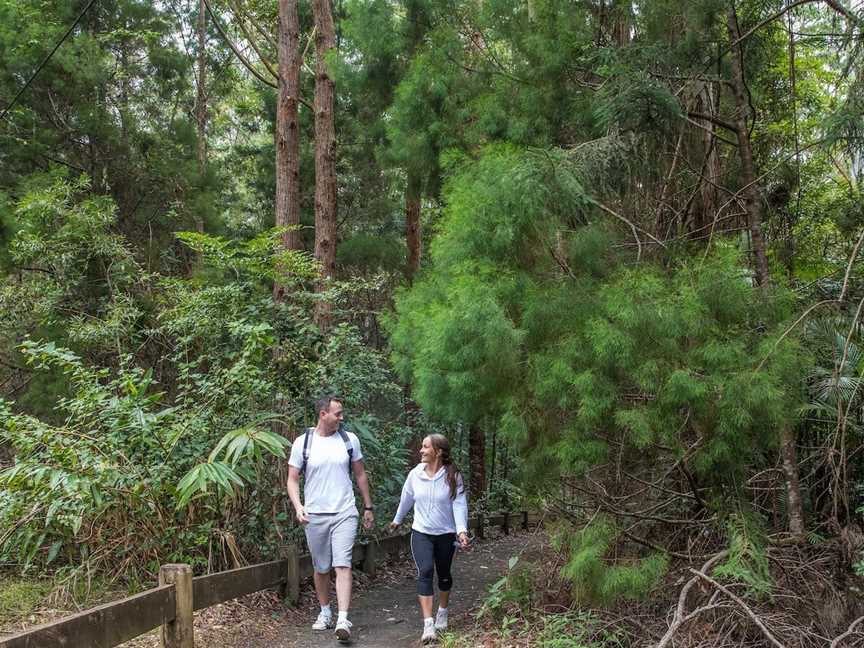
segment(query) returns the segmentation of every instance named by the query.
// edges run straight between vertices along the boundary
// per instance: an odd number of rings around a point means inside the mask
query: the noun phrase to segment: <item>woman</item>
[[[468,547],[467,522],[467,501],[462,477],[451,459],[449,441],[441,434],[431,434],[424,439],[420,451],[421,463],[411,470],[403,487],[399,507],[390,528],[396,529],[413,506],[414,510],[411,540],[412,553],[417,567],[417,586],[418,598],[424,620],[422,643],[430,643],[436,639],[436,632],[447,628],[447,609],[452,582],[451,565],[457,542],[463,548]],[[433,600],[433,575],[438,571],[439,605],[436,617],[432,618]]]

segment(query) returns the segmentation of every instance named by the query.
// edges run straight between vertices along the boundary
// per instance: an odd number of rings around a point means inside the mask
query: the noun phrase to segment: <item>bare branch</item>
[[[273,88],[278,88],[278,84],[264,77],[248,60],[232,41],[224,30],[215,13],[212,9],[209,0],[204,0],[207,9],[210,14],[214,24],[222,37],[235,55],[247,70],[261,82]]]
[[[862,20],[855,14],[841,5],[837,0],[824,0],[825,4],[835,11],[843,16],[851,23],[857,26],[861,26]]]
[[[864,621],[864,616],[862,616],[853,621],[850,625],[847,630],[833,639],[830,645],[830,648],[838,648],[843,640],[852,635],[857,625]]]
[[[273,77],[273,78],[278,80],[278,73],[264,55],[256,44],[255,40],[248,30],[244,21],[250,19],[237,11],[235,7],[235,12],[238,16],[237,24],[242,32],[246,40],[258,57],[259,60]]]
[[[689,571],[710,584],[725,594],[741,607],[762,632],[765,637],[777,648],[785,648],[785,646],[777,640],[760,619],[745,602],[727,588],[703,572],[695,570],[691,568]]]
[[[847,266],[842,287],[840,296],[836,299],[823,300],[811,306],[789,327],[786,330],[775,343],[772,348],[760,362],[756,369],[754,370],[754,374],[760,371],[770,356],[776,349],[779,345],[797,326],[801,322],[814,310],[819,307],[829,304],[842,304],[845,300],[846,295],[848,288],[848,284],[852,268],[864,240],[864,232],[863,230],[850,256]]]
[[[236,0],[229,0],[229,4],[235,12],[252,25],[253,27],[262,37],[275,52],[278,48],[277,43],[269,33],[261,27],[260,23],[251,16],[249,12],[244,10],[240,2]]]
[[[849,281],[854,261],[856,258],[864,241],[864,232],[862,232],[853,250],[846,268],[840,296],[837,300],[841,302],[844,301],[848,288]]]
[[[694,77],[675,91],[677,97],[691,83],[697,80],[716,64],[719,59],[731,51],[734,47],[757,31],[773,21],[781,17],[794,8],[807,4],[824,1],[827,6],[844,17],[852,24],[856,26],[861,26],[862,20],[852,12],[844,7],[836,0],[797,0],[786,5],[782,9],[763,20],[743,34],[739,36],[722,50],[707,63],[701,74]]]
[[[727,51],[732,49],[744,40],[763,27],[784,15],[791,10],[799,6],[807,4],[811,4],[821,0],[799,0],[784,6],[781,10],[764,19],[741,35],[727,46]],[[826,0],[829,4],[831,0]]]
[[[689,111],[688,115],[693,118],[707,120],[728,130],[737,133],[735,125],[728,121],[727,121],[716,115],[693,111]]]
[[[699,580],[699,576],[693,576],[684,586],[679,595],[678,603],[674,617],[667,631],[654,648],[663,648],[671,641],[674,634],[683,624],[702,613],[708,610],[719,606],[713,603],[713,597],[709,604],[700,607],[685,616],[687,596],[690,590]],[[728,554],[728,550],[724,550],[709,559],[702,567],[700,571],[705,573]]]
[[[633,234],[639,244],[640,255],[641,257],[641,242],[637,234],[637,230],[642,232],[646,236],[665,249],[666,247],[664,243],[648,232],[643,229],[638,227],[631,221],[625,217],[619,214],[599,201],[593,200],[591,201],[606,213],[625,223],[630,227]]]

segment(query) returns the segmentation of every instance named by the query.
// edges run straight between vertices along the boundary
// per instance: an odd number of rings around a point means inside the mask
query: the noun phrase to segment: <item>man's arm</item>
[[[363,500],[365,509],[363,517],[364,523],[364,528],[371,529],[374,523],[374,514],[371,509],[373,505],[370,492],[368,477],[366,473],[363,459],[352,462],[352,470]]]
[[[306,515],[305,509],[300,500],[299,483],[300,472],[297,467],[289,465],[288,469],[287,490],[290,499],[295,510],[297,520],[300,524],[304,524],[308,523],[308,518]]]

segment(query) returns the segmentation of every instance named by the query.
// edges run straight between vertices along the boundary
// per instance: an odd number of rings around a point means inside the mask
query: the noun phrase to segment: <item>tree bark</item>
[[[422,242],[421,211],[423,184],[422,177],[424,172],[409,163],[406,168],[407,174],[407,181],[405,197],[405,216],[407,259],[406,272],[406,279],[410,285],[419,270],[422,257]],[[430,18],[424,10],[424,4],[415,0],[411,0],[405,4],[408,30],[406,55],[409,60],[413,57],[420,46],[430,23]]]
[[[786,424],[781,430],[781,457],[783,470],[786,482],[789,530],[791,534],[797,537],[803,537],[805,532],[805,524],[802,498],[800,488],[795,435],[791,427]]]
[[[474,502],[485,494],[486,486],[485,453],[485,432],[479,423],[472,423],[469,427],[469,489]]]
[[[199,180],[203,183],[205,177],[207,161],[207,105],[206,82],[206,15],[207,9],[204,0],[199,0],[199,11],[197,25],[197,55],[196,60],[197,68],[195,116],[197,135],[197,157]],[[204,234],[204,221],[200,213],[196,211],[194,215],[195,227],[198,233]]]
[[[419,270],[422,256],[421,205],[421,183],[417,174],[409,171],[405,200],[407,261],[406,276],[410,284]]]
[[[315,257],[321,265],[321,280],[318,287],[319,292],[324,290],[329,279],[334,276],[337,241],[335,151],[335,84],[328,71],[327,60],[336,47],[336,40],[330,0],[313,0],[312,6],[316,33],[315,41],[316,51],[316,72],[314,98],[315,126]],[[332,319],[332,305],[322,300],[316,304],[315,320],[322,331],[329,329]]]
[[[623,47],[630,44],[631,40],[631,33],[633,17],[632,1],[628,0],[624,1],[619,0],[613,3],[614,12],[612,30],[615,43],[618,47]]]
[[[734,5],[730,3],[727,13],[727,25],[729,38],[732,43],[731,53],[732,83],[736,109],[733,122],[736,130],[741,168],[742,192],[747,213],[755,270],[756,284],[763,288],[769,284],[769,273],[764,238],[762,232],[762,210],[747,120],[750,110],[747,90],[744,77],[743,64],[743,53],[740,41],[740,33]]]
[[[694,225],[691,229],[699,236],[705,236],[716,214],[719,204],[717,188],[721,182],[721,167],[714,130],[715,126],[712,120],[701,120],[705,127],[699,134],[703,158],[702,173],[704,177],[700,179],[699,198],[694,214]],[[714,97],[714,89],[712,83],[705,83],[697,99],[697,106],[701,112],[709,115],[714,113],[715,102]]]
[[[278,58],[279,72],[275,138],[276,168],[275,225],[291,227],[282,235],[282,246],[288,250],[299,250],[303,248],[299,232],[296,228],[300,221],[299,178],[299,125],[298,121],[300,69],[299,20],[297,0],[278,0]],[[277,282],[274,286],[274,299],[280,301],[284,299],[285,287]]]
[[[730,2],[727,12],[728,35],[731,43],[732,68],[732,84],[736,107],[734,121],[741,164],[741,182],[754,256],[756,284],[764,289],[770,284],[770,278],[764,239],[762,233],[762,212],[759,187],[755,170],[747,120],[749,113],[749,103],[744,75],[742,46],[734,3]],[[787,491],[787,509],[790,532],[797,536],[802,536],[804,532],[804,516],[797,461],[796,442],[794,434],[789,426],[783,426],[780,435],[780,450]]]
[[[299,90],[301,65],[298,0],[278,0],[278,33],[277,44],[278,66],[278,90],[276,110],[275,147],[275,165],[276,184],[275,207],[275,223],[277,227],[286,226],[291,229],[283,233],[281,243],[284,250],[302,250],[302,242],[297,227],[300,220],[299,162],[300,158],[299,135]],[[274,400],[274,411],[287,417],[289,402],[280,389]],[[272,431],[293,441],[294,434],[290,427],[278,419],[272,423]],[[273,300],[278,303],[285,300],[286,286],[275,280],[273,288]],[[279,341],[274,347],[273,360],[276,367],[283,363],[284,349]],[[279,460],[279,484],[284,485],[287,478],[288,468],[286,460]],[[284,510],[292,520],[290,508],[286,503]]]
[[[207,144],[206,137],[207,115],[206,74],[206,6],[203,0],[199,0],[199,12],[197,26],[197,73],[195,114],[197,130],[197,157],[199,172],[203,174],[207,158]]]

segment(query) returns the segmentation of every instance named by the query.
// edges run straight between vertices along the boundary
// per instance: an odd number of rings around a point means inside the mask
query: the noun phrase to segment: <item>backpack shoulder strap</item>
[[[349,461],[348,460],[348,465],[349,479],[352,471],[353,455],[353,445],[347,433],[340,427],[338,431],[346,447],[347,452]]]
[[[305,471],[309,456],[310,448],[311,448],[312,428],[307,428],[305,433],[303,449],[302,461],[302,465],[300,471],[301,474],[305,474]]]

